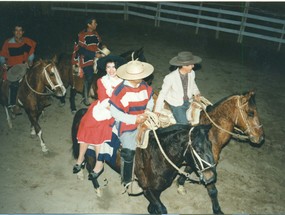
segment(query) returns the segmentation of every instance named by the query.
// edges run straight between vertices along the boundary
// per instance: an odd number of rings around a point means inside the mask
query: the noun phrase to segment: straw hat
[[[100,52],[106,56],[108,56],[111,52],[108,48],[104,47],[103,49],[99,49]]]
[[[12,82],[17,81],[18,81],[23,78],[26,73],[28,67],[27,64],[17,64],[10,68],[7,72],[7,79]]]
[[[154,69],[154,68],[151,64],[143,62],[137,60],[133,61],[135,60],[131,61],[128,62],[128,63],[121,66],[117,69],[117,75],[121,78],[127,80],[135,80],[142,79],[149,76],[149,75],[153,73]]]
[[[183,52],[178,53],[178,55],[172,58],[169,62],[170,65],[179,66],[185,66],[199,63],[203,60],[198,56],[196,56],[192,54],[193,53],[187,51],[183,51]]]

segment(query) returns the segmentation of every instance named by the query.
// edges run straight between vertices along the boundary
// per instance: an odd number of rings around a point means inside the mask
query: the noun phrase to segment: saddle
[[[149,116],[148,120],[144,123],[138,126],[138,132],[136,140],[137,140],[137,147],[144,149],[147,148],[149,139],[149,134],[150,130],[154,129],[155,130],[158,128],[164,128],[177,123],[172,113],[169,109],[163,108],[159,117],[154,113],[150,111],[146,112]],[[194,100],[191,104],[189,108],[186,113],[187,118],[189,122],[192,126],[198,125],[199,124],[200,114],[201,110],[206,108],[208,105],[212,105],[212,104],[209,100],[202,96],[201,95],[200,102]]]
[[[199,101],[194,100],[190,105],[189,109],[186,111],[186,115],[187,119],[192,126],[198,125],[199,124],[200,116],[201,111],[207,107],[209,105],[213,105],[209,100],[202,96],[201,96]]]

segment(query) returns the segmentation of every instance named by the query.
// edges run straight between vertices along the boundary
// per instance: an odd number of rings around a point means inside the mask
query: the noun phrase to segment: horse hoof
[[[184,186],[180,185],[179,185],[177,189],[177,192],[181,195],[186,195],[187,192]]]
[[[82,170],[78,172],[77,175],[77,179],[80,180],[84,180],[84,175]]]
[[[102,190],[99,186],[99,188],[95,189],[95,194],[96,192],[97,197],[102,197]]]
[[[74,115],[75,114],[77,110],[73,110],[70,112]]]
[[[60,102],[59,105],[59,107],[61,107],[65,106],[65,102]]]

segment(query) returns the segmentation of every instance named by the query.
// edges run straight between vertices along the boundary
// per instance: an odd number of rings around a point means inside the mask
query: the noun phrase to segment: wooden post
[[[285,30],[285,24],[283,24],[282,33],[280,39],[283,39]],[[278,47],[277,51],[280,51],[281,50],[281,46],[282,44],[280,41]]]
[[[160,20],[159,19],[160,17],[161,3],[158,3],[157,6],[156,14],[155,19],[155,27],[160,27]]]
[[[215,39],[219,39],[219,32],[220,32],[217,28],[216,32]],[[221,18],[221,14],[219,11],[218,16],[218,18]],[[217,22],[217,27],[220,27],[220,22]]]
[[[200,9],[198,13],[197,24],[195,34],[198,34],[200,21],[200,17],[202,12],[201,9],[203,6],[203,2],[201,2],[200,5]]]
[[[245,29],[245,24],[247,20],[247,18],[248,17],[244,16],[248,14],[250,2],[246,2],[245,5],[243,16],[241,22],[240,30],[239,33],[237,42],[240,43],[242,43],[243,37],[243,33]]]

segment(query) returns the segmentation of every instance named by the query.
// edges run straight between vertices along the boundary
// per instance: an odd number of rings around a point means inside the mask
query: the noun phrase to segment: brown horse
[[[229,141],[232,137],[244,140],[244,139],[248,140],[252,143],[260,146],[264,142],[265,138],[263,128],[260,122],[255,101],[255,94],[253,91],[249,91],[240,95],[233,95],[225,98],[218,102],[212,106],[208,106],[207,111],[202,112],[200,118],[200,124],[207,124],[211,123],[212,127],[209,133],[209,138],[212,143],[212,149],[214,157],[216,163],[218,163],[220,154],[222,149]],[[177,191],[181,194],[187,193],[183,186],[186,180],[185,176],[180,176],[177,182],[179,186]],[[236,133],[234,128],[238,128],[239,132],[245,134],[245,136]],[[186,167],[186,171],[190,173],[193,171],[190,167]]]
[[[42,131],[40,126],[38,120],[44,108],[50,105],[49,100],[50,96],[54,95],[57,96],[63,96],[66,92],[66,90],[62,83],[61,79],[56,66],[54,60],[39,60],[29,69],[21,81],[19,87],[17,97],[17,104],[22,107],[23,107],[28,116],[31,123],[31,135],[38,135],[40,142],[43,153],[48,151],[42,136]],[[1,80],[1,102],[5,109],[7,117],[8,123],[12,128],[11,118],[7,107],[8,105],[8,94],[9,82],[6,80]]]
[[[207,125],[192,127],[189,125],[180,125],[176,124],[166,128],[160,128],[156,130],[156,133],[150,131],[149,142],[147,149],[136,148],[135,165],[135,172],[139,185],[142,187],[144,195],[149,202],[148,212],[152,214],[163,214],[167,213],[167,209],[161,201],[160,198],[162,192],[172,185],[172,183],[178,173],[185,174],[185,172],[180,173],[180,167],[185,163],[193,168],[199,177],[201,181],[205,186],[216,182],[216,176],[215,165],[211,148],[211,143],[208,139],[208,132],[211,126]],[[80,109],[75,114],[72,126],[73,153],[74,159],[78,158],[79,150],[79,146],[76,137],[80,121],[86,112],[86,109]],[[89,149],[85,155],[85,160],[88,172],[92,171],[96,163],[95,152]],[[107,162],[117,173],[120,173],[120,150],[117,150],[115,161],[111,163]],[[217,195],[213,195],[209,193],[212,201],[213,207],[217,209],[215,213],[222,213],[218,202]],[[96,192],[100,191],[100,186],[97,179],[93,179],[92,182]],[[112,141],[117,139],[114,134]]]
[[[71,55],[65,53],[59,54],[57,66],[60,72],[61,77],[65,87],[68,88],[70,85],[70,99],[69,97],[71,112],[75,114],[76,110],[75,97],[77,93],[83,94],[84,79],[78,75],[79,73],[79,69],[77,65],[71,66]],[[97,80],[106,74],[105,67],[105,62],[110,56],[104,58],[100,58],[97,62],[97,68],[98,72],[94,76],[91,88],[89,94],[93,100],[98,99],[97,90]],[[128,62],[128,61],[132,60],[132,56],[134,59],[138,59],[143,62],[147,62],[146,61],[143,51],[143,48],[139,48],[141,49],[127,51],[118,56],[112,55],[118,62],[118,66]],[[151,75],[145,79],[150,86],[153,79],[153,75]],[[65,96],[60,98],[61,104],[64,105],[65,103]]]

